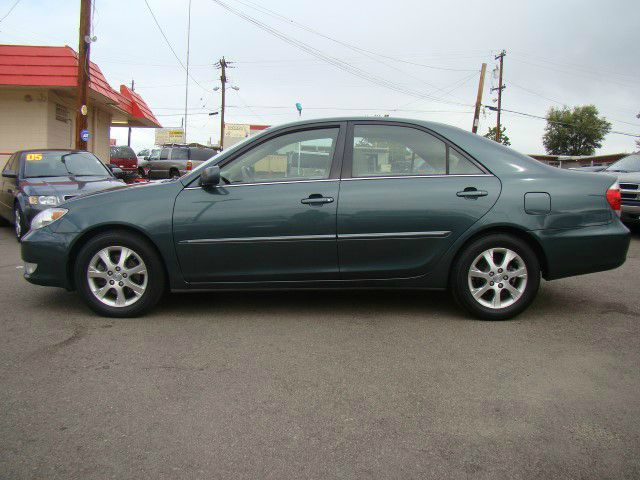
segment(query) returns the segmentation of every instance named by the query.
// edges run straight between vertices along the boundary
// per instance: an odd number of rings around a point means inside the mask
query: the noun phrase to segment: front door
[[[197,180],[179,194],[174,209],[174,239],[182,271],[186,280],[192,283],[233,282],[251,282],[338,279],[336,234],[336,216],[339,188],[339,164],[344,143],[345,127],[338,124],[289,132],[266,138],[241,150],[229,160],[221,162],[221,174],[224,183],[214,188],[200,188]]]
[[[500,181],[453,146],[422,129],[391,123],[362,122],[350,126],[341,185],[337,229],[341,276],[346,279],[365,278],[406,278],[420,276],[430,271],[455,240],[490,209],[500,194]]]

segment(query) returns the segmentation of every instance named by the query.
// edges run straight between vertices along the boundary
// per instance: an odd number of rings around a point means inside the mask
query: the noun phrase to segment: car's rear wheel
[[[492,234],[480,238],[465,247],[456,260],[452,269],[451,286],[454,296],[459,304],[476,317],[488,320],[502,320],[512,318],[526,309],[534,299],[540,284],[540,263],[535,253],[526,242],[514,236],[505,234]]]
[[[152,245],[141,237],[127,232],[115,231],[101,234],[91,239],[81,248],[76,261],[74,275],[76,287],[86,303],[99,314],[111,317],[133,317],[143,314],[154,306],[162,296],[165,286],[165,275],[163,266],[159,257]]]
[[[180,177],[180,175],[179,171],[175,169],[171,169],[169,173],[169,178],[174,179],[176,179]]]

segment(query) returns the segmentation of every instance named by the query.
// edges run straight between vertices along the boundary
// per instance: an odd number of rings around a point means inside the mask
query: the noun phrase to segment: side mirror
[[[200,179],[200,185],[203,187],[213,187],[219,185],[221,178],[220,167],[216,165],[205,168],[201,174]]]
[[[147,161],[149,161],[150,157],[148,156],[143,156],[143,159]]]
[[[6,170],[2,172],[2,176],[6,178],[16,178],[17,176],[15,171],[11,170]]]
[[[121,169],[117,167],[113,167],[110,169],[115,178],[124,179],[126,175],[124,171]]]

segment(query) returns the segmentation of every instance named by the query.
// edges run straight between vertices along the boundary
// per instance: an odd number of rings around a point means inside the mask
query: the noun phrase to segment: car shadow
[[[288,316],[331,316],[360,319],[377,317],[427,315],[465,318],[465,314],[457,306],[449,294],[440,291],[364,290],[291,290],[287,291],[252,291],[230,292],[176,293],[165,296],[158,306],[157,311],[167,315],[202,314],[209,312],[213,314]]]

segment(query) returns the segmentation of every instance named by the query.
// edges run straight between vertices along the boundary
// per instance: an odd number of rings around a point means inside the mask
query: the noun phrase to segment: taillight
[[[191,171],[192,169],[192,161],[190,160],[189,159],[186,163],[186,169],[187,171]]]
[[[617,181],[614,184],[610,186],[606,193],[606,197],[607,201],[616,214],[620,217],[621,205],[621,196],[620,187]]]

